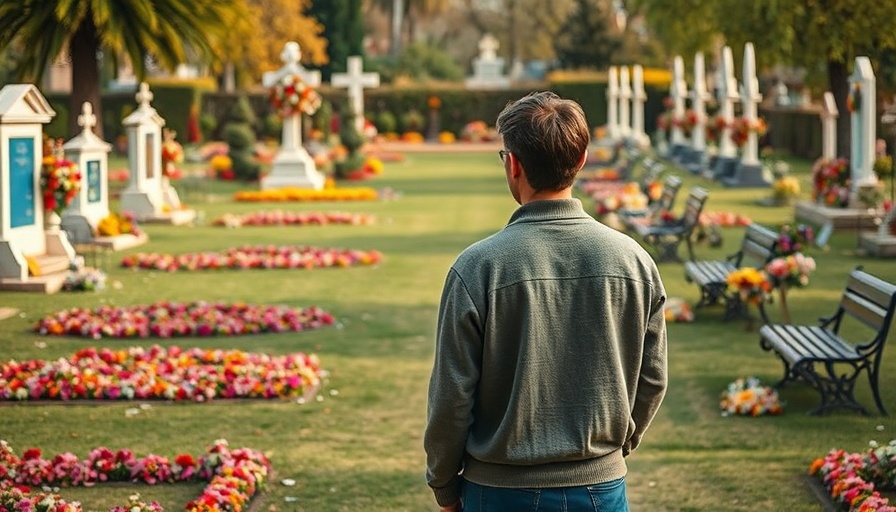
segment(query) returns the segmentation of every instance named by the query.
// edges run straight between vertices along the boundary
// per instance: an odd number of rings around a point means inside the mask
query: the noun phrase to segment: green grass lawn
[[[494,154],[409,154],[403,162],[387,164],[383,177],[363,185],[392,188],[402,193],[398,200],[377,202],[265,204],[234,203],[229,199],[239,184],[180,183],[182,199],[200,212],[204,223],[195,227],[146,225],[151,242],[130,251],[177,252],[221,249],[251,243],[295,244],[381,250],[385,261],[376,268],[158,273],[118,269],[116,253],[108,270],[110,287],[99,293],[40,295],[0,292],[0,306],[17,307],[21,314],[0,322],[2,358],[56,358],[98,343],[92,340],[41,337],[29,330],[40,316],[73,306],[142,304],[161,299],[240,301],[323,307],[338,317],[338,327],[312,332],[244,337],[144,340],[141,344],[217,347],[277,353],[316,352],[329,373],[319,400],[303,405],[287,401],[247,401],[200,404],[152,402],[152,407],[132,417],[124,412],[135,403],[86,404],[16,404],[0,406],[0,438],[9,441],[19,454],[29,447],[42,447],[45,456],[70,451],[83,458],[92,447],[130,448],[140,457],[150,452],[171,457],[182,452],[200,454],[214,439],[227,438],[231,446],[260,449],[270,457],[276,475],[261,498],[264,510],[345,511],[369,508],[392,511],[437,509],[423,478],[422,433],[439,295],[449,265],[465,246],[502,228],[516,206],[508,194],[500,164]],[[758,334],[741,321],[722,323],[720,309],[698,310],[695,323],[669,325],[670,385],[666,401],[641,447],[629,458],[629,495],[633,510],[688,511],[823,510],[801,479],[813,459],[836,447],[859,452],[873,439],[884,442],[896,437],[896,422],[891,418],[837,412],[821,418],[805,414],[817,405],[817,394],[797,386],[783,389],[784,415],[759,418],[721,417],[718,397],[730,381],[750,374],[772,383],[783,371],[776,357],[759,349]],[[894,262],[857,256],[855,232],[834,234],[828,250],[811,250],[819,267],[808,288],[791,291],[788,298],[793,321],[804,323],[833,311],[849,270],[860,264],[883,279],[896,280]],[[371,226],[219,228],[210,225],[218,215],[279,208],[309,211],[350,211],[374,214],[378,221]],[[125,502],[134,489],[173,512],[198,495],[199,486],[119,486],[61,490],[64,497],[81,501],[86,510],[103,510]],[[740,212],[770,227],[793,219],[793,207],[761,207],[755,202],[769,191],[732,190],[679,171],[687,187],[700,183],[711,191],[706,210]],[[685,282],[681,263],[661,263],[660,267],[669,295],[697,301],[697,286]],[[881,386],[885,407],[896,413],[896,361],[892,348],[885,350]],[[697,257],[714,260],[736,250],[744,228],[723,228],[723,247],[696,246]],[[808,162],[793,162],[793,171],[803,179],[803,196],[808,198]],[[857,398],[874,408],[866,380],[858,381]],[[130,346],[138,342],[105,340],[99,346]],[[282,478],[296,479],[295,487],[281,486]]]

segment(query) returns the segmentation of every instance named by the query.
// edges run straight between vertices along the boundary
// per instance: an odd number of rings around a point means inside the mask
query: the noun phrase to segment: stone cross
[[[820,115],[822,123],[822,158],[826,160],[835,160],[837,151],[837,135],[836,124],[839,114],[833,93],[827,90],[823,95],[822,110]]]
[[[854,192],[859,186],[876,184],[877,180],[873,168],[875,158],[876,130],[876,95],[875,76],[869,58],[864,56],[860,56],[855,59],[854,71],[850,78],[850,94],[853,99],[853,107],[851,115],[851,168],[852,188]]]
[[[632,79],[633,83],[632,98],[632,121],[631,125],[632,136],[637,143],[643,145],[649,143],[649,138],[646,133],[644,127],[644,105],[647,99],[647,95],[644,87],[643,74],[643,67],[639,64],[635,64],[632,69]]]
[[[734,118],[734,104],[738,97],[737,92],[737,83],[734,75],[733,54],[730,46],[724,46],[721,61],[718,71],[717,88],[717,100],[719,104],[718,114],[726,123],[719,133],[718,152],[719,157],[732,158],[736,156],[737,150],[731,138],[731,124]]]
[[[694,84],[691,96],[692,102],[692,107],[696,117],[696,123],[692,132],[692,148],[696,151],[703,153],[706,148],[706,135],[705,131],[706,119],[706,114],[705,103],[710,97],[706,86],[704,57],[702,52],[696,52],[694,62]]]
[[[334,73],[332,76],[332,85],[336,87],[342,87],[347,88],[349,101],[355,116],[355,124],[360,134],[363,133],[364,121],[364,112],[363,89],[366,87],[378,87],[380,83],[380,77],[378,73],[362,73],[363,63],[361,56],[349,56],[347,60],[347,73]]]
[[[608,70],[607,97],[607,108],[608,116],[606,137],[611,140],[616,140],[619,136],[618,100],[619,96],[618,70],[616,66],[610,66]]]
[[[631,137],[631,127],[630,102],[633,95],[629,77],[629,71],[627,66],[623,66],[619,68],[619,79],[620,83],[619,90],[619,124],[620,136],[624,139]]]
[[[672,99],[673,105],[672,117],[679,120],[684,118],[685,114],[685,101],[687,97],[687,86],[684,75],[684,64],[681,55],[674,56],[673,67],[673,75],[670,87],[670,95]],[[671,142],[673,146],[680,146],[684,144],[685,138],[683,130],[676,123],[672,123]]]
[[[741,88],[741,96],[743,112],[743,117],[748,126],[755,126],[758,121],[757,109],[758,103],[763,99],[759,91],[759,85],[756,72],[754,48],[752,42],[746,42],[744,51],[743,74]],[[747,139],[743,147],[741,158],[741,163],[745,165],[754,165],[759,163],[758,156],[758,136],[755,130],[749,128]]]
[[[153,93],[150,91],[149,86],[147,82],[140,82],[138,93],[134,96],[136,100],[139,104],[138,108],[145,110],[152,108],[150,104],[154,97]]]
[[[264,73],[262,81],[263,85],[269,88],[275,86],[283,80],[293,75],[297,75],[309,86],[317,88],[320,84],[320,73],[316,71],[310,71],[305,69],[299,64],[301,53],[298,43],[291,41],[286,43],[280,56],[284,66],[275,71]],[[281,151],[295,151],[302,147],[301,132],[301,114],[297,112],[283,120]]]
[[[82,127],[84,132],[92,132],[93,127],[98,123],[95,114],[94,116],[92,105],[88,102],[84,102],[82,105],[82,113],[78,116],[77,121],[78,125]]]
[[[496,60],[496,52],[499,46],[497,39],[487,32],[479,41],[480,59],[484,61],[492,61]]]

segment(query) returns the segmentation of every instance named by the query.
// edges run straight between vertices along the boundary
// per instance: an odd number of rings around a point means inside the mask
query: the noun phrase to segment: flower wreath
[[[59,215],[65,210],[78,193],[81,185],[81,175],[76,164],[68,160],[57,158],[51,155],[43,158],[43,167],[40,178],[40,184],[44,207],[47,212],[54,212]]]
[[[295,74],[284,75],[279,82],[270,88],[269,95],[270,102],[280,117],[285,118],[301,113],[312,115],[317,111],[321,104],[321,97],[311,86],[305,83],[299,75]]]
[[[750,377],[740,378],[729,384],[721,397],[720,406],[723,415],[743,415],[756,417],[762,415],[777,415],[783,412],[777,391],[773,388],[763,385],[757,377]]]

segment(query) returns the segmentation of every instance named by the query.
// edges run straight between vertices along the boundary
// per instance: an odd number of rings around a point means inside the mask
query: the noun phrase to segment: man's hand
[[[448,506],[445,506],[440,508],[440,512],[461,512],[461,503],[462,502],[458,501],[453,504]]]

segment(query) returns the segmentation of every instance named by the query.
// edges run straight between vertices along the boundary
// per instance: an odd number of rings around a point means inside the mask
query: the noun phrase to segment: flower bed
[[[320,190],[288,187],[287,188],[253,191],[240,191],[234,194],[235,201],[252,202],[334,201],[346,201],[375,200],[379,198],[376,189],[366,187],[342,188],[324,189]]]
[[[824,457],[813,460],[808,472],[819,479],[834,501],[850,512],[896,512],[896,507],[889,505],[889,500],[881,495],[877,489],[893,489],[896,483],[896,440],[891,440],[887,446],[880,446],[872,440],[870,450],[864,454],[857,453],[847,453],[844,449],[832,450]]]
[[[271,468],[270,462],[263,453],[249,448],[229,449],[227,441],[219,438],[200,458],[185,453],[177,455],[172,462],[166,457],[150,454],[143,458],[136,458],[131,450],[121,449],[115,452],[105,447],[92,449],[87,458],[82,460],[68,451],[48,459],[42,458],[41,450],[37,448],[26,450],[20,459],[5,440],[0,440],[0,510],[10,512],[82,512],[81,504],[65,502],[60,496],[47,492],[33,492],[26,486],[53,485],[92,486],[103,482],[127,481],[152,485],[180,482],[207,481],[207,485],[197,499],[186,504],[186,510],[192,512],[239,512],[245,509],[251,499],[265,487]],[[130,496],[128,505],[113,507],[112,512],[163,512],[161,507],[157,502],[143,503],[137,494]]]
[[[132,338],[192,336],[237,335],[302,331],[332,325],[335,321],[331,314],[317,307],[301,308],[269,305],[265,306],[240,303],[229,304],[200,302],[181,303],[163,301],[147,305],[125,307],[101,306],[93,310],[78,308],[67,309],[45,317],[36,324],[35,331],[44,335],[68,335],[95,338]]]
[[[325,225],[334,224],[357,225],[366,225],[373,224],[375,220],[373,216],[361,213],[337,212],[295,212],[279,210],[261,211],[247,213],[242,215],[226,214],[214,220],[212,225],[229,227],[252,226],[288,225]]]
[[[382,258],[381,252],[346,249],[332,249],[294,246],[270,246],[246,246],[228,249],[223,252],[187,253],[177,255],[162,253],[138,253],[122,257],[121,266],[127,268],[161,270],[169,271],[188,270],[246,269],[308,269],[326,267],[347,267],[359,265],[371,265],[379,263]]]
[[[738,379],[730,384],[722,394],[720,405],[723,415],[742,415],[754,417],[764,415],[777,415],[782,413],[782,408],[777,391],[770,387],[763,385],[756,377],[747,377]]]
[[[0,399],[14,401],[37,400],[162,400],[203,402],[218,399],[250,398],[255,399],[296,398],[310,398],[318,389],[323,371],[317,357],[299,352],[281,356],[230,350],[154,346],[149,348],[133,347],[118,350],[89,348],[81,349],[69,358],[46,360],[7,361],[0,365]]]

